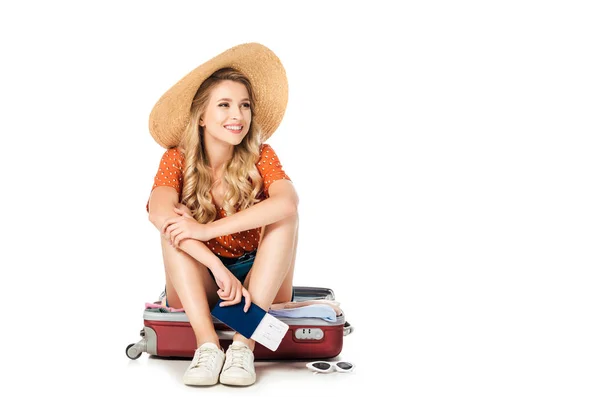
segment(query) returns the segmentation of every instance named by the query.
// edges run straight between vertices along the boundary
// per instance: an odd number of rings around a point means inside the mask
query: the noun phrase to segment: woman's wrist
[[[211,222],[204,224],[198,223],[194,226],[192,234],[192,238],[201,242],[207,242],[217,236]]]
[[[220,259],[219,260],[217,256],[216,258],[216,261],[213,262],[208,264],[207,267],[211,272],[215,272],[213,271],[218,270],[221,268],[226,268]]]
[[[201,241],[193,240],[183,240],[179,248],[212,271],[221,267],[224,266],[221,260],[210,250],[206,244]]]
[[[218,236],[218,231],[216,230],[219,228],[215,225],[215,221],[212,221],[204,225],[205,230],[205,234],[210,238],[206,240],[209,240],[213,239]]]

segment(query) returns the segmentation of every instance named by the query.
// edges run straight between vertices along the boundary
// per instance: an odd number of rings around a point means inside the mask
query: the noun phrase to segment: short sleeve
[[[260,174],[263,179],[263,189],[266,196],[269,197],[268,190],[272,183],[277,180],[284,179],[291,180],[283,169],[278,157],[270,145],[264,143],[261,148],[261,152],[259,161],[256,165]]]
[[[161,159],[157,172],[154,178],[154,183],[151,189],[151,193],[157,186],[166,186],[173,187],[180,195],[181,193],[183,181],[183,155],[176,147],[166,150]],[[149,199],[146,206],[146,209],[149,213]]]

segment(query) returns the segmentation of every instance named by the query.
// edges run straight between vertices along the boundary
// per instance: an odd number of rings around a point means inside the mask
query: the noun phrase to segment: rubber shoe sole
[[[217,376],[213,378],[201,377],[188,376],[188,377],[184,376],[183,381],[184,384],[194,386],[211,386],[217,384],[219,380],[219,377]]]
[[[234,386],[249,386],[255,383],[256,379],[256,377],[227,377],[225,374],[225,377],[222,373],[219,379],[222,384]]]

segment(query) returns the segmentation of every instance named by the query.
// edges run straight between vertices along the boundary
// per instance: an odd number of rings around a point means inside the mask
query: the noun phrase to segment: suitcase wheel
[[[136,347],[134,347],[135,345],[135,343],[131,343],[133,344],[129,344],[126,348],[126,353],[127,357],[133,360],[135,360],[139,358],[141,356],[142,352]]]

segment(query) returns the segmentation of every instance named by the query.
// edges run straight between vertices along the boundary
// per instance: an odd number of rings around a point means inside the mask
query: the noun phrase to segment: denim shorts
[[[243,284],[249,272],[253,265],[255,258],[256,254],[256,250],[246,253],[241,256],[236,258],[232,258],[220,256],[217,256],[235,277]],[[211,271],[209,269],[209,272],[214,279]]]
[[[257,250],[255,250],[236,258],[230,258],[218,256],[223,263],[238,280],[243,284],[249,272],[253,265],[255,258]],[[295,293],[294,287],[292,285],[292,295],[290,301],[293,301]],[[214,277],[209,269],[209,272],[214,280]]]

